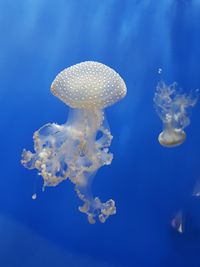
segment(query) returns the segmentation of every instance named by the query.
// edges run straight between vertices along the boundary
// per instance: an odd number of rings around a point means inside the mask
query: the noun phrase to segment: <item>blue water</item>
[[[0,0],[0,124],[1,169],[0,182],[0,267],[65,266],[73,267],[200,267],[200,199],[191,197],[196,180],[200,177],[200,128],[199,123],[200,103],[193,110],[191,116],[191,125],[186,129],[187,139],[182,146],[172,149],[162,148],[157,141],[162,125],[153,107],[153,97],[156,85],[161,78],[169,84],[176,80],[186,92],[200,87],[200,0],[140,0],[47,0]],[[89,225],[85,215],[78,212],[77,208],[81,203],[74,192],[73,185],[67,181],[54,188],[48,188],[43,194],[41,190],[42,182],[35,171],[29,171],[20,164],[22,148],[33,149],[32,133],[47,122],[64,123],[67,118],[68,108],[50,93],[50,85],[58,72],[66,67],[86,60],[93,60],[101,62],[115,69],[124,79],[127,85],[128,93],[126,98],[106,111],[111,130],[114,137],[111,150],[114,155],[112,165],[104,167],[97,173],[93,186],[93,192],[103,200],[114,198],[117,206],[117,214],[110,217],[105,224]],[[181,209],[184,213],[185,230],[182,235],[172,229],[170,223],[173,217]],[[35,191],[39,192],[37,200],[33,201],[31,197]],[[158,68],[162,68],[162,78],[158,73]]]

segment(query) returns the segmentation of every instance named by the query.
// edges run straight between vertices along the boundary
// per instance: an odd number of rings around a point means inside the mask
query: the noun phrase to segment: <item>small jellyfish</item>
[[[48,123],[35,132],[33,136],[35,153],[24,150],[22,154],[22,161],[23,166],[29,169],[38,169],[38,174],[42,176],[44,182],[43,189],[47,186],[55,186],[68,178],[75,186],[75,190],[78,196],[83,202],[83,206],[78,208],[80,211],[87,214],[89,223],[95,223],[97,217],[103,224],[109,216],[116,213],[115,201],[111,199],[104,203],[97,197],[93,197],[91,190],[91,184],[96,173],[102,166],[111,164],[113,156],[109,151],[109,149],[112,139],[108,124],[106,120],[104,109],[122,99],[126,94],[127,89],[123,80],[117,72],[105,65],[97,62],[87,61],[72,66],[61,71],[56,77],[51,86],[51,92],[63,102],[70,107],[67,123],[61,125]]]
[[[159,142],[162,146],[169,147],[173,147],[177,146],[181,144],[185,141],[186,135],[183,129],[190,124],[190,121],[188,113],[188,109],[195,106],[198,98],[198,90],[196,90],[187,95],[187,94],[182,93],[177,90],[177,84],[175,81],[172,85],[167,85],[162,81],[158,83],[154,97],[154,101],[156,110],[163,123],[163,130],[160,134],[158,138]]]
[[[200,180],[199,177],[196,181],[193,191],[192,196],[195,197],[200,197]]]
[[[178,233],[183,234],[184,232],[184,216],[182,211],[180,210],[175,216],[172,220],[171,223],[171,225]]]

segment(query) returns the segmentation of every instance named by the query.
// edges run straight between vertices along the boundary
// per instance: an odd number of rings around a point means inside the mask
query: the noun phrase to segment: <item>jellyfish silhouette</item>
[[[55,186],[68,178],[75,186],[75,190],[78,196],[83,202],[83,206],[79,207],[80,211],[87,214],[89,223],[95,223],[97,217],[103,224],[109,216],[116,213],[115,201],[111,199],[104,203],[102,203],[99,197],[93,197],[91,190],[91,186],[93,178],[100,167],[111,164],[113,156],[109,151],[112,138],[107,121],[106,121],[104,109],[109,106],[117,102],[126,95],[126,86],[119,74],[109,67],[100,63],[91,61],[87,61],[72,66],[61,71],[56,77],[51,86],[51,92],[63,102],[70,107],[68,119],[66,123],[62,125],[48,123],[35,132],[33,137],[35,153],[24,150],[22,154],[22,161],[23,166],[29,169],[37,168],[39,175],[43,176],[44,186]]]
[[[159,142],[162,146],[169,147],[173,147],[177,146],[181,144],[185,141],[186,135],[184,128],[190,124],[190,121],[188,113],[189,108],[194,107],[197,101],[198,97],[198,89],[190,92],[190,94],[181,93],[181,91],[177,89],[177,84],[175,81],[172,85],[167,85],[162,81],[158,83],[154,97],[154,102],[156,110],[163,123],[163,130],[160,134],[158,138]]]

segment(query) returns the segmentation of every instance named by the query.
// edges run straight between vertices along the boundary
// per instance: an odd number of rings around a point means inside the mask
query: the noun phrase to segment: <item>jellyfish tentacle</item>
[[[99,198],[92,196],[91,189],[92,181],[97,171],[101,166],[110,164],[112,160],[112,154],[108,152],[108,143],[99,143],[95,140],[96,132],[100,129],[105,132],[105,129],[101,125],[104,118],[103,113],[98,111],[92,112],[85,111],[83,115],[84,117],[84,140],[87,140],[89,142],[85,142],[84,147],[80,147],[82,151],[79,151],[79,154],[86,158],[92,164],[88,166],[82,166],[79,174],[71,180],[75,185],[75,190],[79,198],[84,202],[82,207],[78,207],[80,211],[88,215],[88,221],[93,224],[96,220],[95,219],[97,216],[101,222],[105,222],[106,219],[111,215],[115,214],[116,212],[115,204],[113,200],[110,200],[104,203],[101,202]],[[92,123],[93,127],[88,127]]]
[[[100,222],[104,223],[106,220],[110,215],[114,215],[116,213],[116,209],[114,200],[110,199],[104,203],[102,203],[99,197],[95,197],[95,199],[91,194],[90,187],[87,183],[87,187],[86,188],[84,184],[76,184],[75,189],[79,198],[83,201],[83,205],[79,207],[79,211],[83,213],[86,213],[88,217],[88,221],[92,224],[96,222],[96,218],[98,218]]]

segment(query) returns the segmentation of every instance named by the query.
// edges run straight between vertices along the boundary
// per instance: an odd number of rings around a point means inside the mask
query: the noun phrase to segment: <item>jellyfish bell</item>
[[[86,61],[70,67],[60,72],[56,77],[51,86],[51,92],[62,101],[70,108],[67,122],[62,125],[48,123],[34,133],[34,145],[35,153],[24,150],[22,154],[22,164],[29,169],[37,168],[39,175],[43,176],[44,186],[55,186],[68,178],[75,186],[75,190],[78,196],[83,202],[83,206],[78,208],[80,211],[87,214],[89,223],[95,223],[97,217],[103,224],[109,216],[116,213],[115,201],[111,199],[102,203],[99,197],[93,197],[91,190],[92,180],[100,167],[111,164],[113,156],[109,149],[112,139],[108,123],[106,119],[104,109],[116,103],[126,95],[126,86],[123,80],[116,71],[101,63],[90,61]],[[101,133],[99,137],[98,133]]]
[[[126,86],[123,80],[118,73],[109,67],[101,63],[92,61],[87,61],[72,66],[61,71],[56,77],[51,86],[51,92],[66,104],[72,108],[85,109],[103,109],[116,103],[126,95]]]
[[[162,131],[159,135],[158,140],[161,145],[165,147],[175,147],[180,145],[185,141],[186,137],[186,135],[184,131],[180,129],[169,129]]]

